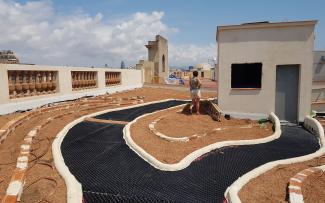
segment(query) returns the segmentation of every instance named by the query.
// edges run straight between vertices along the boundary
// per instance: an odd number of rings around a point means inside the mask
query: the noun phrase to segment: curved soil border
[[[242,187],[246,184],[252,179],[253,179],[266,172],[276,167],[281,164],[290,164],[302,162],[307,161],[322,155],[325,154],[325,143],[324,130],[321,124],[315,119],[310,117],[311,116],[306,116],[304,123],[305,128],[312,132],[318,136],[320,140],[320,146],[321,146],[319,150],[311,154],[299,157],[287,159],[276,161],[270,162],[258,167],[251,171],[240,177],[230,186],[228,188],[225,193],[225,197],[229,203],[241,203],[241,201],[238,194]]]
[[[123,132],[124,136],[123,137],[125,140],[127,145],[144,160],[154,167],[160,170],[167,171],[174,171],[181,170],[189,166],[194,160],[203,155],[213,150],[224,147],[228,146],[239,145],[250,145],[264,143],[269,142],[276,139],[280,137],[281,133],[280,122],[276,115],[272,111],[269,116],[270,120],[274,123],[275,128],[275,132],[269,137],[252,140],[246,140],[228,141],[218,142],[204,147],[193,152],[189,154],[179,162],[174,164],[168,164],[161,162],[151,155],[138,145],[134,141],[131,136],[130,128],[133,123],[137,122],[137,120],[146,116],[165,110],[164,108],[163,110],[157,111],[140,116],[131,122],[130,122],[124,127]],[[171,108],[176,108],[176,106]]]
[[[166,99],[162,100],[150,102],[129,106],[105,110],[90,114],[81,117],[73,121],[67,125],[58,133],[53,141],[52,146],[52,152],[55,166],[57,170],[64,180],[67,188],[67,203],[79,203],[83,201],[82,198],[83,198],[82,187],[75,177],[75,176],[71,174],[70,170],[68,168],[65,164],[62,154],[61,149],[61,145],[63,140],[67,134],[70,129],[79,123],[90,117],[94,117],[101,114],[132,108],[136,107],[143,106],[150,104],[159,103],[174,100],[180,100],[178,99]],[[187,101],[186,99],[181,101]]]

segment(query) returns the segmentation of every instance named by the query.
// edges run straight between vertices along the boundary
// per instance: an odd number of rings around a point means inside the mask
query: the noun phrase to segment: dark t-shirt
[[[199,89],[200,89],[201,85],[201,84],[200,80],[196,77],[192,77],[194,78],[191,78],[190,83],[190,90]]]

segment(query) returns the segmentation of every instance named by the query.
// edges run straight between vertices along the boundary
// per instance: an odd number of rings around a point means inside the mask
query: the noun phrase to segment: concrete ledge
[[[270,170],[276,167],[281,164],[290,164],[302,162],[307,161],[322,155],[325,153],[325,145],[324,130],[320,123],[315,119],[310,117],[311,116],[307,116],[304,122],[304,126],[311,131],[317,136],[319,137],[321,148],[317,151],[314,153],[307,155],[299,157],[287,159],[276,161],[270,162],[258,167],[242,176],[237,179],[232,185],[228,187],[225,193],[226,200],[230,203],[241,203],[241,201],[238,195],[238,193],[244,185],[248,183],[249,181]]]
[[[247,113],[237,112],[227,111],[223,111],[223,114],[228,114],[233,117],[239,119],[246,119],[257,120],[265,118],[269,117],[268,116],[267,114],[253,113]]]
[[[149,114],[142,115],[126,125],[123,130],[124,138],[128,146],[136,153],[146,161],[154,167],[160,170],[169,171],[174,171],[181,170],[187,167],[197,158],[213,150],[224,147],[228,146],[237,145],[247,145],[263,143],[271,141],[280,137],[281,133],[280,122],[274,113],[270,113],[270,118],[275,126],[275,130],[274,134],[268,137],[254,140],[248,140],[228,141],[218,142],[207,146],[197,150],[191,153],[179,162],[174,164],[169,164],[163,163],[158,160],[134,142],[131,136],[130,130],[130,126],[134,123],[139,119],[148,115]],[[156,111],[156,113],[160,111]],[[164,110],[159,110],[162,111]]]
[[[35,97],[33,100],[21,101],[18,99],[12,100],[16,102],[14,102],[0,105],[0,115],[2,115],[15,112],[19,110],[27,110],[32,109],[48,104],[62,101],[71,100],[87,96],[95,96],[102,95],[108,93],[114,93],[120,91],[130,90],[133,89],[140,88],[144,85],[140,84],[136,84],[138,85],[127,85],[129,86],[121,85],[115,86],[104,88],[106,89],[92,89],[81,91],[77,91],[71,94],[62,95],[56,94],[48,95],[48,97],[43,96],[40,98]]]

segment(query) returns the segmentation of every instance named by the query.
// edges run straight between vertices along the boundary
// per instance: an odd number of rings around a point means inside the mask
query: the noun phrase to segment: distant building
[[[186,79],[188,79],[190,75],[190,71],[181,69],[173,69],[169,71],[171,72],[170,73],[175,76],[179,78]]]
[[[206,63],[199,63],[201,64],[197,64],[194,68],[190,70],[191,72],[196,71],[198,71],[199,75],[198,76],[202,78],[209,79],[214,79],[214,69],[210,64]]]
[[[167,78],[169,73],[168,56],[168,40],[163,37],[159,35],[156,35],[156,40],[154,41],[148,41],[148,44],[144,46],[146,46],[148,50],[148,60],[140,60],[138,64],[136,66],[137,69],[141,69],[144,70],[144,82],[153,83],[164,83],[165,79],[166,78]]]
[[[121,61],[121,66],[120,67],[121,69],[125,69],[125,65],[124,61]]]
[[[18,58],[15,56],[13,51],[9,50],[3,50],[5,51],[0,51],[0,64],[18,64],[20,63]]]

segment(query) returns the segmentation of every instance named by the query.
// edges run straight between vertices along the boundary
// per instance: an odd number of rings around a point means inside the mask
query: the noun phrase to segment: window
[[[166,70],[165,65],[166,67],[165,60],[165,55],[163,55],[162,58],[162,72],[165,72],[165,68]]]
[[[201,76],[203,79],[204,75],[204,72],[201,72]]]
[[[245,63],[243,64],[232,64],[231,67],[231,88],[261,88],[262,67],[262,63]]]

